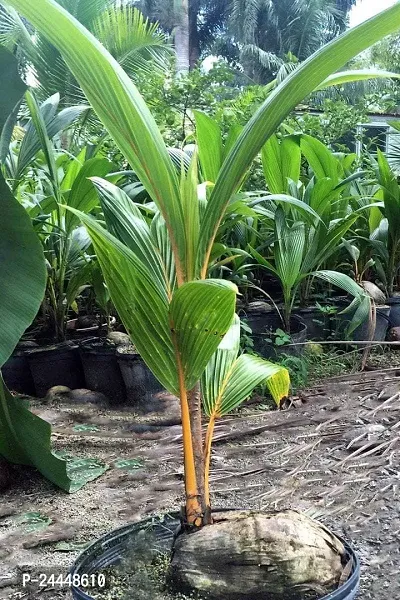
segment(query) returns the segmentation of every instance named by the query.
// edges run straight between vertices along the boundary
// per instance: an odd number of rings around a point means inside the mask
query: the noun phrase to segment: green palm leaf
[[[217,280],[197,281],[185,284],[175,291],[170,305],[164,285],[159,285],[153,271],[128,247],[113,236],[91,217],[70,208],[80,218],[87,228],[113,302],[133,342],[146,363],[166,389],[179,396],[179,383],[178,372],[182,369],[187,389],[193,387],[199,379],[213,353],[232,322],[236,298],[236,287],[232,283]]]
[[[44,124],[46,132],[48,138],[51,139],[74,122],[84,111],[88,110],[88,106],[72,106],[57,113],[60,99],[59,94],[55,94],[43,102],[37,110],[41,113],[41,120]],[[15,179],[19,179],[26,168],[42,147],[42,144],[33,119],[33,114],[31,119],[28,123],[23,140],[21,144],[18,157],[17,170],[14,176]]]
[[[285,215],[281,207],[278,207],[275,216],[275,229],[274,254],[276,271],[278,272],[284,293],[285,298],[289,299],[293,287],[298,281],[301,273],[301,269],[305,244],[305,227],[303,223],[297,223],[291,226],[287,226]]]
[[[108,159],[95,157],[84,162],[72,184],[72,186],[67,196],[67,204],[71,207],[88,214],[98,205],[98,196],[90,178],[95,177],[101,178],[109,174],[112,169],[113,165]],[[78,224],[79,220],[75,214],[68,212],[65,218],[65,225],[66,235],[69,235],[73,228]]]
[[[171,243],[164,220],[160,213],[156,213],[151,222],[151,231],[154,242],[160,253],[162,264],[164,277],[168,287],[170,296],[176,285],[176,272],[174,258]]]
[[[328,148],[328,147],[317,139],[311,136],[303,134],[301,137],[300,144],[301,150],[315,174],[317,179],[330,178],[334,186],[338,185],[339,177],[340,162],[338,160]]]
[[[109,132],[134,170],[163,215],[170,233],[172,245],[181,264],[177,263],[178,279],[184,280],[185,225],[182,207],[180,200],[179,180],[159,130],[148,108],[136,87],[119,64],[100,43],[77,21],[56,3],[52,0],[36,0],[34,8],[29,0],[12,0],[11,4],[25,13],[28,18],[62,54],[67,64],[84,91],[89,101],[99,117],[107,126]]]
[[[342,85],[346,83],[358,81],[366,81],[372,79],[398,79],[400,75],[399,73],[391,72],[378,69],[362,69],[358,70],[351,70],[335,73],[326,78],[316,89],[316,91],[324,89],[333,86]]]
[[[213,183],[216,181],[222,163],[223,151],[222,136],[220,128],[217,122],[207,115],[199,111],[195,111],[196,135],[200,163],[203,174],[205,180]]]
[[[371,299],[366,293],[363,288],[354,281],[348,275],[334,271],[326,270],[322,270],[312,273],[312,275],[336,286],[353,296],[354,299],[350,306],[346,308],[344,312],[350,312],[355,309],[354,314],[347,328],[347,333],[350,334],[362,323],[369,317],[371,310]]]
[[[205,412],[209,417],[213,414],[220,403],[217,399],[221,396],[221,392],[225,389],[227,380],[229,376],[240,349],[240,318],[235,314],[234,320],[230,328],[219,345],[217,350],[210,360],[203,374],[201,382],[202,398]]]
[[[151,73],[156,69],[165,71],[172,55],[172,48],[167,45],[165,36],[159,29],[157,23],[152,23],[136,8],[128,4],[121,6],[112,3],[107,9],[96,16],[90,28],[94,35],[107,49],[111,54],[127,72],[135,76],[140,72],[144,74]]]
[[[242,354],[238,357],[240,338],[240,321],[236,314],[234,321],[215,353],[208,364],[202,378],[201,385],[204,409],[208,417],[217,418],[227,414],[242,404],[259,384],[266,383],[275,401],[279,406],[282,399],[288,396],[290,384],[289,375],[286,369],[255,356]]]
[[[160,285],[154,274],[129,247],[125,245],[107,231],[94,218],[69,208],[80,218],[88,230],[112,300],[125,327],[142,358],[165,388],[175,395],[179,395],[179,386],[177,373],[175,349],[172,342],[168,299],[165,287]]]
[[[196,151],[193,155],[189,168],[187,172],[182,167],[181,176],[181,186],[180,184],[182,206],[185,224],[185,247],[184,252],[185,260],[184,264],[185,268],[186,282],[197,278],[196,259],[197,250],[200,231],[200,209],[198,179],[198,164],[197,155]]]
[[[265,383],[278,406],[280,406],[282,400],[289,396],[290,382],[289,373],[285,368],[255,356],[243,354],[236,361],[234,365],[221,400],[221,407],[220,411],[222,416],[230,412],[239,406],[253,391],[260,384]]]
[[[288,205],[295,208],[297,212],[301,215],[305,221],[312,225],[321,220],[320,214],[314,210],[314,208],[303,201],[295,197],[285,194],[277,193],[266,197],[267,200],[275,202],[279,204]]]
[[[129,248],[141,261],[153,275],[160,289],[165,289],[166,295],[170,295],[170,277],[167,273],[167,269],[163,262],[163,258],[153,234],[146,220],[140,211],[124,191],[106,180],[98,178],[92,178],[92,182],[97,189],[107,225],[108,231]],[[162,228],[165,230],[165,223]]]
[[[233,320],[236,300],[237,289],[235,285],[227,281],[210,279],[203,281],[194,281],[185,284],[175,291],[170,308],[170,320],[181,362],[185,379],[186,389],[192,389],[199,380],[210,359],[228,330]]]
[[[288,192],[288,181],[292,180],[296,183],[300,178],[301,152],[297,140],[289,136],[285,136],[280,143],[276,135],[272,135],[262,149],[262,161],[264,174],[269,190],[272,194],[282,194]]]

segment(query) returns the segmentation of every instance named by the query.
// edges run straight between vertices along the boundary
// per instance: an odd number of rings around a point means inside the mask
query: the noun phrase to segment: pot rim
[[[101,328],[107,327],[107,323],[103,323],[96,325],[84,328],[76,328],[76,323],[77,325],[78,318],[73,319],[69,319],[66,323],[66,329],[73,332],[80,333],[87,333],[99,330]],[[111,326],[115,325],[116,321],[116,317],[112,316],[110,319],[110,324]]]
[[[129,361],[127,360],[138,362],[144,362],[141,356],[138,352],[123,352],[123,347],[117,347],[116,352],[117,359],[123,361]]]
[[[23,349],[23,353],[29,358],[40,356],[42,357],[48,355],[58,354],[62,354],[73,351],[75,351],[80,347],[76,344],[69,341],[67,342],[62,342],[58,344],[51,344],[44,346],[40,346],[33,348]]]

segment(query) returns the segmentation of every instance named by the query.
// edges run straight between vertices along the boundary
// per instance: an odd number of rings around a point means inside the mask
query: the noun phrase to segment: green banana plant
[[[36,0],[33,7],[31,0],[10,0],[9,4],[21,12],[60,52],[94,109],[128,161],[157,207],[166,229],[153,231],[140,222],[138,228],[130,226],[131,243],[126,245],[87,214],[77,213],[88,229],[114,304],[144,360],[169,391],[179,396],[181,402],[186,494],[186,521],[196,527],[209,520],[210,507],[205,502],[205,471],[199,381],[213,355],[233,322],[237,289],[233,284],[220,280],[206,279],[215,238],[229,202],[240,186],[251,163],[269,138],[294,107],[342,65],[367,47],[400,27],[400,5],[396,5],[369,21],[349,31],[320,50],[306,61],[274,90],[233,143],[221,165],[211,192],[205,202],[198,199],[196,166],[193,162],[188,172],[179,177],[153,118],[137,89],[120,66],[97,40],[54,0]],[[171,289],[168,266],[173,262],[177,284]],[[100,194],[114,195],[107,185],[96,181]],[[138,219],[137,215],[131,215],[129,221]],[[117,198],[113,205],[120,207]],[[287,392],[282,385],[281,394]]]
[[[36,316],[45,293],[46,275],[44,255],[39,239],[25,210],[12,194],[0,172],[0,207],[1,212],[0,227],[0,278],[2,286],[2,292],[0,296],[0,309],[2,316],[0,324],[0,369],[11,355],[21,336]],[[67,491],[71,491],[74,484],[68,472],[66,461],[51,452],[51,425],[32,413],[21,399],[13,397],[5,385],[0,372],[0,455],[13,463],[35,467],[50,480]],[[16,106],[20,104],[25,87],[18,74],[16,59],[13,55],[0,48],[0,57],[1,71],[7,93],[3,94],[0,103],[0,132],[4,131],[8,117]]]

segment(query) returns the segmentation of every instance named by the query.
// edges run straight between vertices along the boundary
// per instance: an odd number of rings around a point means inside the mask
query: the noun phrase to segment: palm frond
[[[30,60],[34,59],[36,55],[36,50],[30,32],[14,8],[4,4],[0,4],[0,45],[4,46],[12,51],[16,48],[26,56]]]
[[[148,73],[155,70],[165,71],[168,67],[173,51],[157,24],[146,19],[138,9],[129,4],[117,5],[109,0],[58,0],[60,4],[83,24],[88,27],[132,77],[137,77],[139,73]],[[60,54],[46,38],[38,33],[31,32],[13,8],[5,5],[0,12],[0,44],[12,49],[17,47],[25,63],[29,64],[31,76],[35,78],[41,98],[47,97],[59,92],[62,105],[82,104],[86,101],[83,93]]]
[[[81,23],[87,27],[90,28],[92,24],[98,16],[101,13],[109,7],[112,4],[113,0],[57,0],[60,5],[76,18]]]
[[[251,57],[257,61],[263,68],[270,70],[274,72],[280,69],[284,63],[283,59],[279,58],[275,53],[266,51],[254,44],[246,44],[241,50],[241,55],[242,59],[247,57]]]
[[[120,7],[113,5],[108,8],[95,19],[91,29],[94,34],[130,75],[135,75],[137,71],[148,72],[154,71],[154,67],[164,72],[168,66],[172,53],[172,49],[167,43],[166,37],[160,30],[157,23],[152,23],[135,7],[128,5]]]

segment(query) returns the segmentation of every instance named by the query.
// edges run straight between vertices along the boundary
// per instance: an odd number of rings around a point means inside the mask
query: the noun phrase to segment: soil
[[[362,566],[360,600],[400,600],[400,586],[400,368],[385,369],[383,364],[378,370],[332,378],[301,392],[284,411],[268,411],[264,399],[250,403],[239,412],[220,421],[216,429],[211,478],[213,506],[272,509],[294,508],[317,518],[351,543],[360,556]],[[0,496],[0,599],[70,600],[69,590],[55,585],[42,588],[36,583],[22,585],[22,575],[30,573],[32,579],[40,573],[65,575],[73,561],[85,545],[113,529],[153,514],[179,509],[183,500],[182,441],[177,400],[165,394],[154,404],[155,412],[139,415],[132,407],[118,411],[87,405],[81,407],[54,398],[51,402],[33,401],[33,410],[53,425],[53,448],[84,457],[96,457],[107,462],[111,468],[102,476],[71,496],[57,489],[33,470],[16,466],[11,487]]]

